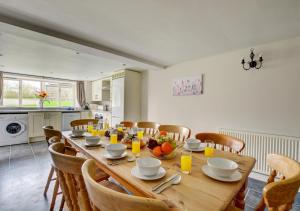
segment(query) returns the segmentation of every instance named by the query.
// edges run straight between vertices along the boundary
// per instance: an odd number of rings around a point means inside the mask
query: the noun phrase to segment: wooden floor
[[[48,198],[44,198],[43,191],[49,170],[51,159],[47,150],[47,146],[46,142],[40,142],[38,143],[17,145],[11,146],[0,147],[0,203],[1,211],[20,211],[18,210],[28,211],[32,210],[39,211],[45,211],[49,210],[49,205],[51,200],[52,186],[51,184],[48,194]],[[257,180],[249,179],[248,187],[246,197],[246,210],[248,211],[253,210],[253,208],[258,202],[262,192],[263,183]],[[298,194],[293,211],[300,210],[300,194]],[[57,211],[60,201],[60,197],[59,195],[57,206]]]

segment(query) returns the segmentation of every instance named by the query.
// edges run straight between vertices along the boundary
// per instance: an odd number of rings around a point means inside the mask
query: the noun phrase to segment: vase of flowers
[[[37,98],[39,98],[39,105],[41,109],[43,109],[44,103],[44,102],[48,96],[48,93],[44,91],[38,91],[36,95]]]

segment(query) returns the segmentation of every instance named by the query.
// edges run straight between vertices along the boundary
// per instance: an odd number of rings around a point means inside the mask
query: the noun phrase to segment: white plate
[[[158,173],[156,175],[152,176],[145,176],[140,173],[138,167],[136,166],[132,168],[131,173],[133,176],[143,180],[156,180],[161,178],[165,176],[166,172],[166,170],[162,167],[160,167]]]
[[[193,151],[196,152],[200,152],[205,150],[205,147],[204,146],[200,144],[198,148],[189,148],[187,144],[185,143],[183,147],[185,150]]]
[[[208,165],[204,165],[203,167],[202,165],[202,169],[203,173],[209,177],[213,178],[213,179],[225,182],[235,182],[241,180],[242,176],[242,175],[238,170],[233,173],[230,177],[221,177],[215,174],[214,173]]]
[[[113,156],[111,155],[107,152],[105,152],[104,157],[108,159],[119,159],[123,158],[127,156],[127,151],[125,151],[122,155],[118,156]]]

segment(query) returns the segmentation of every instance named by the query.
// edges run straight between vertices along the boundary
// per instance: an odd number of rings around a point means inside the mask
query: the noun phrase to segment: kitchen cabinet
[[[91,118],[90,115],[90,111],[84,111],[80,112],[80,118],[83,119],[87,119]]]
[[[119,121],[127,120],[135,122],[136,121],[140,121],[141,115],[141,73],[134,71],[128,70],[124,70],[113,75],[112,78],[112,118],[112,126],[121,122]]]
[[[53,126],[55,130],[61,130],[61,112],[45,112],[44,115],[44,125],[49,125]]]
[[[100,80],[92,81],[92,101],[110,101],[110,79],[102,79]]]
[[[44,113],[42,112],[33,112],[28,114],[28,123],[29,137],[36,137],[43,136],[44,134],[42,127],[44,126]]]
[[[97,81],[92,81],[92,101],[102,101],[102,80],[95,80]]]
[[[28,115],[28,124],[29,138],[36,137],[42,137],[44,136],[44,132],[42,128],[44,126],[45,126],[49,125],[54,127],[54,129],[59,130],[61,130],[61,112],[29,112]]]

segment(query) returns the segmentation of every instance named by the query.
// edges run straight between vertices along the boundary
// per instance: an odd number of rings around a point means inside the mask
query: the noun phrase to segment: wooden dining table
[[[70,138],[71,131],[63,131],[62,133],[66,143],[70,144],[82,153],[88,158],[95,160],[98,167],[108,174],[133,194],[133,195],[160,199],[164,201],[175,210],[198,211],[213,211],[226,210],[229,205],[233,203],[238,207],[243,208],[245,204],[245,191],[247,183],[247,179],[255,163],[254,157],[245,156],[223,151],[215,150],[214,157],[220,157],[230,159],[238,163],[240,168],[242,179],[236,182],[223,182],[212,179],[204,174],[201,167],[207,163],[207,159],[202,152],[192,153],[192,170],[191,174],[184,174],[180,172],[180,152],[183,148],[177,149],[177,154],[175,158],[168,160],[162,160],[162,166],[166,171],[164,178],[152,181],[147,181],[139,179],[131,175],[131,169],[136,165],[135,162],[127,162],[126,158],[118,165],[110,165],[110,163],[104,156],[105,148],[101,147],[86,147],[84,138]],[[180,173],[182,178],[180,184],[172,186],[161,193],[157,194],[152,191],[152,187],[160,183],[176,173]],[[145,147],[141,150],[140,157],[147,157],[152,156],[151,152]],[[108,138],[104,137],[100,140],[104,145],[109,143]],[[128,154],[132,153],[128,148]]]

